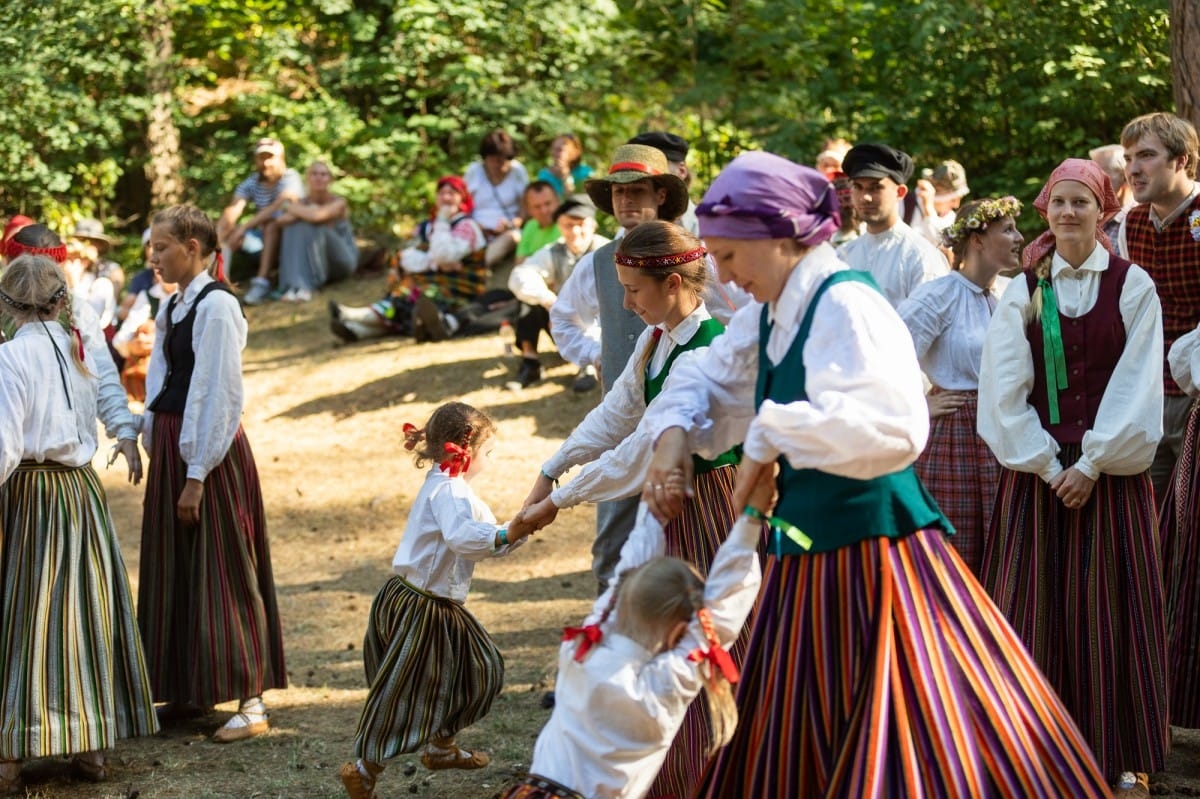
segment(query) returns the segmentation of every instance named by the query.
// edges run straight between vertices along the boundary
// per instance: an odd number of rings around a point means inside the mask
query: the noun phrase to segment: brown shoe
[[[431,743],[424,751],[421,756],[421,762],[428,769],[433,770],[456,769],[478,769],[487,766],[491,758],[484,752],[468,752],[453,744],[448,747],[434,747]]]
[[[366,779],[361,773],[354,762],[346,762],[340,770],[340,777],[350,799],[378,799],[374,789],[374,778],[370,778],[370,787],[366,783]]]
[[[212,740],[217,743],[230,743],[247,739],[261,735],[267,732],[269,728],[269,721],[265,718],[260,721],[251,722],[246,714],[239,712],[230,718],[230,722],[240,717],[245,723],[236,727],[230,727],[228,722],[214,733]]]

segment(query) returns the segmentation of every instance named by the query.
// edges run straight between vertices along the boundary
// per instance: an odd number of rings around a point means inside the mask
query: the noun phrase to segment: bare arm
[[[322,204],[314,204],[294,202],[287,207],[287,212],[297,220],[303,221],[313,224],[321,224],[340,219],[346,216],[348,212],[348,204],[345,198],[335,195],[330,201]]]

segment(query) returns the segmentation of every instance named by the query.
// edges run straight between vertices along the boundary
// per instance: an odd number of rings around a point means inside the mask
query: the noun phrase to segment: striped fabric
[[[1167,621],[1170,685],[1170,724],[1191,729],[1200,728],[1200,458],[1197,451],[1200,446],[1200,400],[1193,402],[1188,416],[1181,453],[1172,482],[1163,500],[1160,519],[1162,535],[1163,571],[1167,604]]]
[[[858,799],[893,797],[1108,797],[1110,792],[1082,736],[1004,619],[939,530],[930,528],[899,539],[867,538],[840,549],[812,555],[768,559],[738,696],[740,723],[731,743],[713,759],[698,796],[719,799],[735,797],[816,797]]]
[[[511,787],[500,799],[584,799],[583,795],[554,781],[531,774],[524,779],[521,784]]]
[[[914,465],[917,474],[956,530],[950,541],[975,576],[980,576],[985,535],[990,523],[1001,466],[976,430],[978,401],[977,392],[960,392],[968,395],[966,402],[957,412],[932,419],[929,441],[925,450]]]
[[[262,499],[256,466],[244,431],[239,427],[226,458],[205,478],[199,529],[177,521],[176,505],[185,483],[186,467],[179,454],[180,414],[156,413],[154,422],[142,528],[138,616],[156,701],[191,703],[202,707],[260,695],[265,690],[286,687],[286,673]]]
[[[708,574],[718,549],[736,520],[740,509],[735,509],[731,499],[737,467],[724,466],[696,476],[694,483],[695,497],[686,503],[681,514],[665,528],[666,555],[682,559],[697,567],[701,574]],[[650,797],[668,796],[689,797],[699,783],[713,743],[707,701],[701,696],[691,703],[657,778],[646,795]],[[730,650],[735,662],[741,664],[749,638],[750,627],[748,623]]]
[[[1166,631],[1157,524],[1148,472],[1129,477],[1101,475],[1087,504],[1079,510],[1066,509],[1039,475],[1003,470],[994,517],[985,550],[983,582],[1078,725],[1110,782],[1115,782],[1122,771],[1155,772],[1164,768],[1168,745]],[[1060,461],[1073,464],[1081,454],[1079,445],[1063,445]]]
[[[92,467],[71,468],[52,464],[23,463],[0,488],[0,539],[3,543],[0,575],[3,613],[0,617],[0,668],[4,675],[0,721],[0,756],[16,759],[72,754],[113,747],[118,739],[155,734],[158,728],[128,581],[104,492]]]
[[[486,715],[503,686],[504,660],[489,635],[463,605],[419,590],[398,576],[393,576],[381,589],[373,603],[364,644],[364,663],[370,688],[354,740],[354,755],[374,763],[383,763],[399,754],[416,752],[434,737],[451,737]]]

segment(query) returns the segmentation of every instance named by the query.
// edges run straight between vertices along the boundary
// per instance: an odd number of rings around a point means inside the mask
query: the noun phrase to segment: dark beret
[[[680,136],[667,132],[654,131],[641,133],[631,139],[626,143],[650,146],[661,151],[670,162],[681,163],[685,161],[689,150],[688,142]]]
[[[843,158],[842,170],[850,178],[891,178],[896,184],[906,184],[913,174],[913,161],[907,153],[886,145],[877,143],[865,143],[853,146]]]

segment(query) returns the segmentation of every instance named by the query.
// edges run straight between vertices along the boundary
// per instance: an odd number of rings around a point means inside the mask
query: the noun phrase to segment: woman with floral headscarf
[[[1052,174],[1033,205],[1050,227],[1023,252],[1024,272],[1010,284],[995,312],[984,347],[979,396],[979,431],[1004,467],[984,554],[983,581],[1084,733],[1117,796],[1147,796],[1145,774],[1163,769],[1168,745],[1164,606],[1154,502],[1148,470],[1162,432],[1162,314],[1153,282],[1143,269],[1110,253],[1101,225],[1121,207],[1107,178],[1095,162],[1068,158]]]
[[[956,529],[951,541],[974,575],[980,575],[984,537],[991,516],[1000,466],[976,431],[977,395],[982,346],[990,319],[1009,280],[999,273],[1019,269],[1023,239],[1015,223],[1022,205],[1013,197],[972,201],[963,207],[955,222],[942,232],[943,246],[953,252],[957,271],[919,286],[896,308],[912,335],[919,363],[933,387],[926,395],[931,423],[930,441],[914,468]]]
[[[669,517],[679,506],[662,486],[681,468],[688,486],[692,451],[707,457],[742,441],[745,447],[734,490],[734,506],[770,525],[763,584],[739,683],[739,728],[705,773],[699,797],[888,797],[892,796],[1055,797],[1108,796],[1107,787],[1084,740],[994,604],[945,539],[951,527],[911,469],[928,436],[929,419],[914,349],[903,323],[868,275],[848,269],[827,242],[840,225],[833,189],[820,173],[766,153],[746,153],[734,160],[712,184],[698,210],[702,236],[724,280],[732,279],[759,302],[737,311],[726,332],[698,357],[680,362],[643,421],[658,440],[643,497],[659,517]],[[761,505],[748,502],[753,487],[777,470],[778,501]]]

